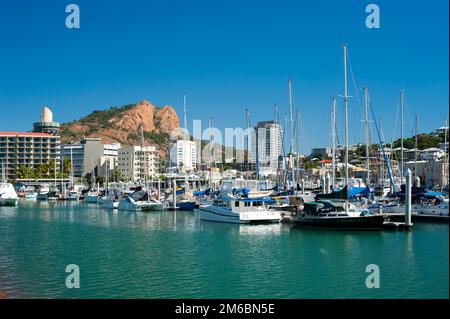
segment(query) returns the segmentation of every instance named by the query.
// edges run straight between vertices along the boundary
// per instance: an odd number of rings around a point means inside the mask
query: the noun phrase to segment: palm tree
[[[66,157],[63,158],[63,163],[64,173],[65,175],[69,175],[71,173],[72,167],[70,159]]]

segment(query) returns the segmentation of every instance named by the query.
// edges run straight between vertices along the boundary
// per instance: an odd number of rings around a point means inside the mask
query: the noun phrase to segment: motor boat
[[[18,196],[15,190],[13,185],[10,183],[1,182],[3,183],[0,183],[0,206],[16,206],[18,202]]]

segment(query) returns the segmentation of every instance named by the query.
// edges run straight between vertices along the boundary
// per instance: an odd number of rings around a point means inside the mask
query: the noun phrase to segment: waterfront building
[[[188,171],[195,170],[197,163],[197,147],[196,142],[187,140],[178,140],[174,142],[170,148],[170,165],[175,166],[180,170],[184,170]]]
[[[258,171],[260,176],[276,175],[282,148],[282,130],[278,122],[274,121],[265,121],[256,123],[252,132],[250,132],[250,163],[257,166]]]
[[[47,164],[51,160],[55,160],[58,168],[59,166],[60,144],[60,137],[45,133],[25,132],[0,132],[0,165],[4,165],[5,169],[5,173],[8,179],[17,179],[17,174],[20,166],[26,166],[32,169],[36,169],[39,164]]]
[[[44,133],[56,136],[60,136],[60,123],[53,121],[53,114],[51,110],[47,107],[45,105],[41,110],[41,118],[39,122],[35,122],[33,125],[33,132],[38,133]]]
[[[422,185],[428,185],[429,187],[438,186],[444,186],[448,185],[448,164],[443,160],[432,160],[428,161],[424,160],[420,160],[415,163],[415,161],[410,161],[405,163],[405,167],[411,169],[412,173],[419,177],[421,181]],[[417,168],[417,172],[413,172],[415,168]]]
[[[65,144],[61,145],[61,156],[72,160],[73,172],[74,177],[78,178],[93,173],[97,176],[105,176],[106,170],[110,171],[114,168],[117,162],[118,155],[118,151],[121,147],[121,143],[106,144],[102,144],[100,138],[84,138],[79,143]]]
[[[442,157],[444,157],[444,151],[438,148],[429,148],[420,151],[420,159],[426,161],[431,161],[438,160]]]
[[[122,177],[127,181],[143,181],[151,178],[157,176],[157,161],[156,148],[153,146],[147,146],[143,147],[139,146],[126,146],[128,147],[123,147],[118,150],[118,154],[117,167]]]

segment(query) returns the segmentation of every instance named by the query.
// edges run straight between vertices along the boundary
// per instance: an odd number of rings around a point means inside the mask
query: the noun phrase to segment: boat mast
[[[288,83],[289,103],[290,123],[290,150],[289,154],[290,158],[289,162],[291,167],[291,181],[293,182],[292,160],[293,144],[294,135],[293,124],[293,114],[292,95],[292,83],[290,78],[288,78]]]
[[[345,185],[348,189],[348,177],[349,179],[348,170],[348,104],[347,83],[347,49],[346,44],[343,44],[344,67],[344,98],[345,120],[345,128],[344,132],[345,136],[345,144],[344,148],[345,152],[344,158],[345,162]]]
[[[187,118],[186,101],[186,94],[184,94],[183,97],[183,108],[184,126],[184,140],[188,140],[188,138]]]
[[[380,138],[380,159],[379,157],[380,165],[379,169],[380,173],[380,180],[382,187],[382,192],[384,189],[385,181],[383,167],[383,160],[382,143]],[[379,125],[378,125],[381,131],[381,116],[378,120]]]
[[[400,174],[400,178],[401,184],[403,181],[403,172],[404,166],[403,148],[404,124],[404,118],[403,120],[404,115],[404,111],[403,106],[404,108],[403,102],[404,98],[404,94],[403,90],[400,90],[400,98],[401,118],[401,155]]]
[[[332,98],[331,117],[331,127],[332,147],[332,167],[331,184],[333,191],[335,188],[335,159],[336,139],[335,125],[336,117],[336,98],[334,97]]]
[[[417,137],[418,131],[418,117],[416,113],[415,118],[415,144],[414,161],[414,181],[417,177],[417,157],[418,149],[417,151],[418,143],[418,135]]]
[[[73,186],[74,183],[73,180],[74,182],[73,167],[73,147],[70,147],[70,157],[71,173],[71,187],[73,188],[74,184]]]
[[[448,164],[447,166],[448,161],[447,152],[448,152],[447,139],[447,134],[448,122],[447,117],[445,117],[444,132],[444,149],[445,153],[444,154],[444,175],[445,181],[443,184],[442,182],[441,193],[444,187],[444,183],[446,182],[448,186]]]
[[[370,169],[369,148],[369,128],[368,113],[369,97],[368,93],[368,89],[365,85],[364,89],[365,105],[365,115],[364,126],[365,134],[366,162],[366,169],[367,173],[366,178],[366,185],[368,186],[370,183]]]
[[[65,185],[63,180],[64,178],[64,157],[61,157],[61,189],[63,196],[65,193]]]
[[[249,133],[250,125],[250,118],[249,109],[247,106],[246,111],[246,133],[247,131],[246,138],[246,142],[247,160],[246,164],[247,178],[249,178],[249,170],[250,172],[249,161],[250,152],[249,145],[249,141],[250,131]]]
[[[296,156],[294,161],[295,167],[296,177],[295,182],[296,180],[295,186],[296,188],[300,178],[299,174],[300,166],[300,134],[300,115],[298,107],[297,108],[297,120],[296,118],[297,123],[296,127],[297,133],[296,140],[297,138],[296,147]]]
[[[141,144],[141,153],[143,157],[144,170],[143,171],[143,181],[145,187],[146,179],[146,161],[144,147],[144,125],[142,122],[140,126]]]
[[[212,185],[212,167],[214,160],[214,153],[212,145],[212,116],[210,116],[209,119],[209,126],[210,140],[209,147],[211,159],[210,166],[209,182],[209,186],[211,189]]]
[[[54,187],[57,188],[57,175],[56,168],[57,170],[56,161],[56,156],[55,154],[54,163]]]

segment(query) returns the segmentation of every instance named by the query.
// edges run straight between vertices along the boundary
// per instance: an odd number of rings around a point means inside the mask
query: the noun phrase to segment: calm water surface
[[[335,231],[299,229],[288,225],[235,225],[200,221],[196,213],[188,212],[139,213],[108,211],[95,205],[71,202],[51,203],[22,200],[17,207],[0,207],[0,290],[5,291],[9,297],[38,298],[302,298],[448,298],[449,278],[448,224],[416,223],[412,232],[379,231]],[[365,285],[366,274],[365,269],[368,264],[378,264],[381,274],[381,288],[368,290]],[[67,289],[65,285],[65,266],[76,263],[80,268],[80,289]]]

